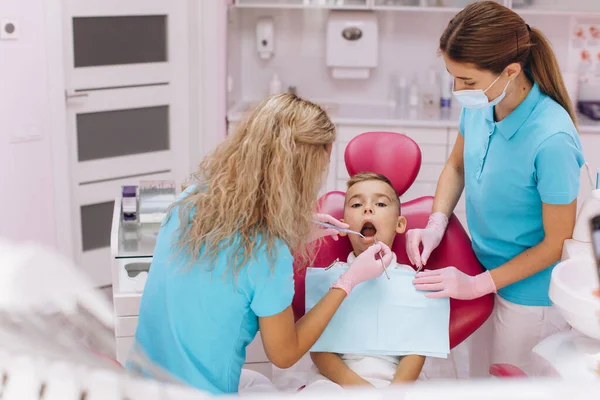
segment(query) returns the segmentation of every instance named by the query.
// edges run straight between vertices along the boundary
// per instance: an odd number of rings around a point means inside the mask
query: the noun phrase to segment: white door
[[[76,262],[89,274],[98,286],[107,285],[111,282],[109,246],[113,203],[123,184],[138,184],[140,180],[173,179],[179,181],[189,173],[188,74],[188,46],[187,1],[143,0],[65,0],[65,90],[72,212],[72,228]]]

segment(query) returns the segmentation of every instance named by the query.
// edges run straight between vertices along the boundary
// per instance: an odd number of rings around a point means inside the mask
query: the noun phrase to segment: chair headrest
[[[391,182],[400,197],[413,185],[419,172],[421,164],[421,150],[415,141],[405,135],[392,132],[366,132],[356,137],[350,141],[345,150],[345,162],[347,170],[350,176],[367,171],[385,175]]]

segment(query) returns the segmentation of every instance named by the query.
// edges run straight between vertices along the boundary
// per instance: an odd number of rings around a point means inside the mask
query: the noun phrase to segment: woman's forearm
[[[449,217],[451,216],[459,200],[464,188],[464,177],[463,168],[456,166],[451,163],[447,163],[444,168],[439,178],[435,194],[432,212],[440,212]]]
[[[562,249],[562,243],[543,241],[537,245],[528,249],[499,267],[489,271],[497,289],[503,288],[511,284],[527,278],[547,268],[560,260]]]
[[[296,351],[298,359],[308,352],[321,335],[327,326],[347,295],[344,290],[333,288],[310,310],[295,324],[297,342]]]

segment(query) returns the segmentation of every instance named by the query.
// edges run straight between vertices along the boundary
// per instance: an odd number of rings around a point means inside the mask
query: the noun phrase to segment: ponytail
[[[554,53],[549,42],[542,32],[535,28],[530,28],[530,38],[531,42],[529,62],[527,66],[532,74],[533,79],[539,86],[542,92],[549,96],[563,107],[569,114],[574,124],[577,124],[576,114],[572,103],[569,97]]]

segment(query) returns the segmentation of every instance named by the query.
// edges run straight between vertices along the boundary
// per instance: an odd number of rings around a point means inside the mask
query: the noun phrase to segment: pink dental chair
[[[403,195],[415,181],[421,167],[421,152],[417,144],[405,135],[389,132],[368,132],[355,137],[348,145],[345,151],[345,165],[351,176],[359,172],[368,171],[382,174],[389,178],[399,195]],[[432,254],[427,265],[427,269],[437,269],[452,265],[470,275],[476,275],[484,271],[473,252],[470,239],[457,218],[453,215],[450,219],[446,233],[438,248]],[[478,329],[489,317],[493,308],[493,295],[488,295],[481,298],[469,301],[450,299],[450,345],[452,349],[462,342]],[[407,218],[407,229],[425,228],[432,208],[433,196],[416,198],[401,204],[401,214]],[[338,241],[327,238],[316,255],[314,267],[327,267],[337,258],[344,261],[352,249],[348,237],[340,237]],[[319,200],[319,211],[333,216],[339,219],[343,217],[344,201],[344,192],[334,191],[326,194]],[[292,305],[297,320],[305,313],[305,270],[296,269],[295,280],[295,296]],[[405,238],[403,234],[398,234],[391,249],[396,253],[398,263],[410,264],[405,249]]]

